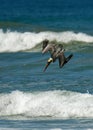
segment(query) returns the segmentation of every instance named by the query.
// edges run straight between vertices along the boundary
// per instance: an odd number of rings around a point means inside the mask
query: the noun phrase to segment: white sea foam
[[[59,128],[52,128],[54,129],[49,129],[52,130],[63,130]]]
[[[0,94],[0,116],[11,116],[16,115],[14,116],[20,115],[27,118],[42,117],[62,118],[67,118],[88,117],[92,117],[93,119],[93,95],[87,93],[85,94],[78,93],[74,92],[62,91],[52,91],[33,93],[25,93],[18,91],[13,91],[12,93],[8,94]]]
[[[0,130],[24,130],[22,128],[18,129],[20,128],[0,128]],[[27,130],[27,129],[26,128],[26,130]]]
[[[78,41],[90,43],[93,42],[93,36],[88,35],[83,33],[76,33],[71,31],[61,32],[41,32],[37,33],[33,32],[23,32],[25,33],[17,32],[18,31],[13,32],[8,30],[5,32],[1,29],[0,30],[0,52],[11,52],[24,51],[30,49],[31,49],[42,42],[45,39],[49,39],[50,41],[55,40],[58,42],[61,42],[68,43],[72,41]]]

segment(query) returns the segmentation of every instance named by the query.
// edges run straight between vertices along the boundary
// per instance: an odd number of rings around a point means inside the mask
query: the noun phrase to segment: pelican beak
[[[53,60],[52,58],[49,58],[45,67],[43,71],[44,73],[48,67]]]

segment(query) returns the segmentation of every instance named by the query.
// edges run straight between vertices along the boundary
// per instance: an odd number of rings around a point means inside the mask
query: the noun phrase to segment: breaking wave
[[[75,118],[80,117],[78,118],[85,117],[92,117],[93,119],[93,95],[89,94],[90,93],[83,94],[75,92],[67,91],[62,91],[58,90],[60,91],[50,91],[42,92],[30,93],[26,93],[19,91],[13,91],[12,93],[8,94],[0,94],[0,116],[11,116],[16,115],[16,116],[20,115],[26,118],[44,117],[61,118]]]
[[[36,33],[34,32],[23,32],[25,33],[15,31],[13,32],[9,30],[8,29],[5,33],[1,28],[0,30],[0,52],[11,52],[24,51],[29,50],[33,48],[37,45],[41,43],[44,39],[49,39],[50,41],[57,40],[55,41],[65,43],[67,44],[72,41],[83,42],[88,43],[92,43],[93,41],[93,36],[88,35],[83,33],[76,33],[72,31],[60,32],[51,32],[49,31]]]

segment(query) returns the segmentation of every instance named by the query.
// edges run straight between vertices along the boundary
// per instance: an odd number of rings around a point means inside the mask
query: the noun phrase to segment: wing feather
[[[55,45],[53,44],[48,44],[42,51],[43,54],[49,51],[51,54],[54,53],[55,49]]]
[[[66,59],[63,52],[61,52],[58,57],[59,59],[59,66],[60,68],[63,67],[64,64]]]

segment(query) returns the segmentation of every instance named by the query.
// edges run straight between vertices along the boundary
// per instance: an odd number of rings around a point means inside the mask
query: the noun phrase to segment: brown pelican
[[[63,49],[63,45],[59,44],[57,45],[53,43],[49,43],[49,41],[48,40],[44,40],[43,43],[42,52],[43,54],[49,51],[51,55],[51,57],[49,58],[45,67],[44,70],[45,71],[50,64],[51,62],[55,62],[57,58],[58,60],[59,58],[59,67],[61,68],[72,58],[73,54],[71,54],[67,57],[65,57],[64,52],[66,50]]]

